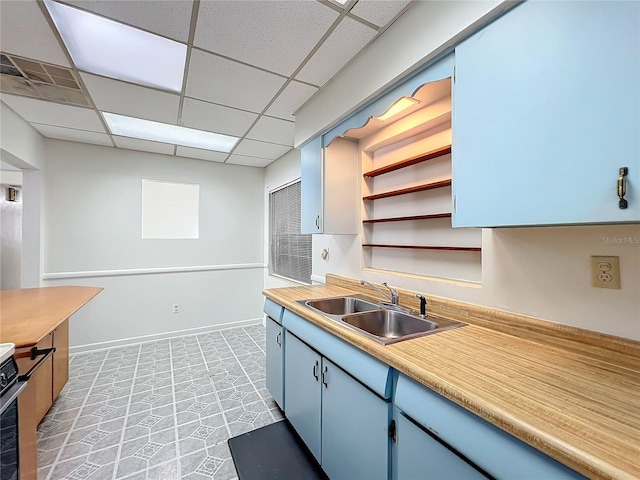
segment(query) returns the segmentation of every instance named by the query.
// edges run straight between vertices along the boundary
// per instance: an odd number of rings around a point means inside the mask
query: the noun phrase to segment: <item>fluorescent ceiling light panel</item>
[[[412,106],[420,103],[420,100],[410,97],[402,97],[397,101],[385,112],[381,115],[376,118],[384,122],[385,121],[399,114],[408,108]]]
[[[186,60],[187,46],[183,44],[92,14],[49,0],[45,0],[45,4],[69,51],[78,69],[108,77],[177,92],[181,92]]]
[[[146,140],[229,153],[238,141],[237,137],[230,136],[151,121],[105,112],[101,112],[112,134]]]

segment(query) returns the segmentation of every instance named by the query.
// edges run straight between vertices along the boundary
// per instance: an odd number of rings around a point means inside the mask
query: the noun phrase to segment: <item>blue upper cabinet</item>
[[[308,234],[319,233],[323,232],[322,224],[323,220],[323,178],[322,137],[318,137],[301,148],[301,233]]]
[[[359,185],[359,157],[357,142],[339,138],[323,148],[323,137],[318,137],[301,148],[301,233],[308,234],[320,233],[331,234],[354,234],[358,233],[359,207],[358,201]]]
[[[453,225],[457,227],[476,226],[480,227],[640,222],[640,2],[613,1],[531,2],[521,4],[462,43],[455,49],[456,61],[453,114],[453,184],[454,208]],[[620,167],[628,167],[626,182],[627,209],[619,209],[617,188]]]

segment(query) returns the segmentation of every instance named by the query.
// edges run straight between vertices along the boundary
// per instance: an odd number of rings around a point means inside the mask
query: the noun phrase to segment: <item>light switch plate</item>
[[[591,256],[591,283],[593,287],[615,289],[620,289],[620,279],[619,256]]]

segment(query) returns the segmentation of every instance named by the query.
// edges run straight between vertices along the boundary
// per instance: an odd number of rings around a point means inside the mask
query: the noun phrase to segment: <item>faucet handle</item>
[[[392,304],[397,305],[398,303],[398,292],[390,287],[388,286],[387,282],[384,282],[381,284],[391,291],[391,302]]]

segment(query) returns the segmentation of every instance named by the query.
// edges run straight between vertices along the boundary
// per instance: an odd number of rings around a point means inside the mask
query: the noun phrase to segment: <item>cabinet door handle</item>
[[[278,332],[277,336],[276,337],[276,342],[280,347],[282,346],[281,339],[281,332]]]
[[[317,361],[316,361],[313,367],[313,375],[317,382],[319,380],[318,373],[319,362]]]
[[[327,380],[328,367],[326,366],[325,366],[322,373],[322,382],[326,389],[328,387]]]
[[[320,219],[320,215],[317,215],[316,218],[315,222],[317,230],[318,228],[318,231],[320,227],[319,223]]]
[[[619,199],[619,209],[626,209],[628,205],[627,200],[623,198],[626,194],[626,177],[628,173],[628,167],[621,167],[619,170],[619,177],[617,183],[617,192]]]

